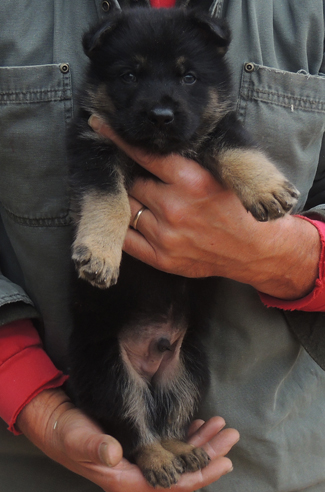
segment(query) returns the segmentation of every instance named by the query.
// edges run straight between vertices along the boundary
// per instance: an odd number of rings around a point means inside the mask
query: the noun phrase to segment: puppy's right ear
[[[99,26],[97,25],[84,34],[82,41],[83,47],[85,53],[89,58],[93,58],[96,54],[103,44],[108,35],[114,31],[118,25],[122,17],[122,13],[119,13],[114,15],[107,21]]]

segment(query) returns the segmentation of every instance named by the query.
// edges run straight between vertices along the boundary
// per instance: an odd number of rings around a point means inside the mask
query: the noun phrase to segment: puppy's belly
[[[182,343],[186,330],[185,326],[179,325],[175,326],[169,321],[157,324],[153,323],[148,325],[139,327],[128,327],[123,329],[119,337],[121,356],[128,369],[129,373],[135,378],[140,377],[150,382],[158,382],[162,384],[177,374],[179,369],[180,357],[180,351]]]

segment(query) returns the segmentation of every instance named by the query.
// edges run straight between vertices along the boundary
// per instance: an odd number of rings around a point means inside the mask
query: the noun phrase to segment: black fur
[[[224,57],[230,39],[229,28],[224,24],[197,12],[180,9],[164,10],[134,9],[117,14],[85,35],[83,45],[90,62],[80,101],[80,110],[72,127],[69,146],[72,190],[76,205],[76,238],[73,257],[79,274],[88,281],[80,280],[75,284],[76,299],[74,303],[75,327],[71,340],[71,389],[75,403],[100,422],[104,429],[119,439],[127,456],[136,460],[152,485],[169,486],[177,481],[180,472],[200,468],[207,463],[206,456],[199,458],[197,465],[192,465],[187,455],[177,455],[166,475],[163,470],[165,463],[152,476],[151,463],[137,458],[150,436],[159,443],[161,439],[185,439],[187,427],[208,384],[209,376],[208,365],[201,342],[201,336],[209,317],[209,298],[210,280],[191,280],[163,273],[123,255],[118,283],[108,267],[97,267],[105,263],[105,258],[92,267],[91,247],[78,239],[81,219],[87,224],[83,206],[85,197],[111,197],[122,203],[121,183],[128,187],[136,176],[146,173],[109,142],[99,137],[88,127],[87,120],[92,113],[100,115],[126,141],[150,152],[163,155],[175,152],[194,158],[218,178],[223,180],[221,152],[232,152],[236,150],[258,152],[258,148],[239,123],[235,115],[230,73]],[[179,357],[180,364],[173,375],[178,382],[163,389],[159,377],[145,382],[146,390],[142,391],[141,381],[131,375],[122,357],[123,333],[130,335],[133,329],[169,325],[186,329]],[[138,385],[138,413],[145,415],[145,428],[126,409],[124,399],[133,384]],[[297,193],[292,186],[286,194],[293,200],[280,213],[270,211],[264,203],[260,210],[252,205],[251,210],[259,220],[280,216],[292,207]],[[183,370],[187,384],[176,379]],[[116,237],[104,237],[105,242],[116,241]],[[120,240],[122,246],[126,228]],[[175,425],[180,415],[181,425]],[[160,347],[167,343],[163,337]]]

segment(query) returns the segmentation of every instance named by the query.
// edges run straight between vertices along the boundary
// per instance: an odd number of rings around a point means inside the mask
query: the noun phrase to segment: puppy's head
[[[230,98],[230,77],[224,58],[230,39],[228,28],[222,23],[194,11],[186,11],[182,9],[145,9],[138,8],[131,11],[121,12],[112,16],[108,21],[86,34],[83,40],[84,49],[91,61],[88,76],[88,109],[99,113],[128,142],[154,152],[165,153],[183,150],[214,126],[229,110]]]

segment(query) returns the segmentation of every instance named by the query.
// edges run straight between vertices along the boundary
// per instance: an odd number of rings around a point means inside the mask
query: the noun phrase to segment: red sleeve
[[[15,427],[16,420],[19,413],[25,405],[31,401],[37,394],[46,389],[59,387],[66,381],[67,377],[60,371],[56,369],[52,362],[43,349],[42,344],[37,331],[30,320],[19,320],[0,327],[0,417],[9,425],[9,430],[16,434],[20,433]]]
[[[319,233],[321,242],[321,252],[319,264],[319,274],[312,292],[305,297],[294,301],[286,301],[261,293],[259,293],[262,302],[268,307],[275,307],[287,310],[295,310],[315,312],[325,312],[325,223],[316,220],[312,220],[303,216],[299,216],[299,217],[312,223],[317,229]]]
[[[175,4],[176,0],[150,0],[151,6],[153,7],[160,8],[164,7],[166,8],[173,7]]]

